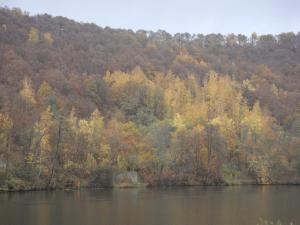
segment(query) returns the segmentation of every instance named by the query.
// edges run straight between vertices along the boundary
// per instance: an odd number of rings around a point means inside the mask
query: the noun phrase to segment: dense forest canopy
[[[198,34],[180,33],[172,35],[162,30],[156,32],[140,30],[136,31],[100,27],[94,24],[79,23],[65,18],[46,15],[30,16],[18,9],[0,8],[0,186],[15,189],[52,187],[109,186],[109,174],[135,170],[143,182],[150,185],[197,184],[230,183],[252,181],[259,183],[276,183],[299,182],[300,172],[300,33],[283,33],[276,35],[258,35],[254,33],[249,37],[244,35]]]

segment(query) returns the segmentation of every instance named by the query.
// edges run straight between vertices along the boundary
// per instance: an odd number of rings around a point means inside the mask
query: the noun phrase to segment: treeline
[[[240,179],[252,179],[260,183],[271,183],[286,177],[296,177],[300,171],[299,156],[299,138],[289,135],[276,123],[275,119],[256,102],[253,107],[249,107],[246,100],[242,95],[242,89],[247,88],[232,80],[227,76],[219,76],[212,71],[201,86],[193,75],[183,79],[171,74],[156,74],[150,81],[139,67],[128,74],[122,72],[108,73],[102,78],[84,76],[81,81],[90,97],[96,102],[105,101],[103,109],[95,109],[88,118],[79,118],[75,108],[70,111],[65,110],[56,97],[52,87],[44,81],[36,91],[32,88],[30,80],[26,78],[19,93],[20,101],[18,105],[22,111],[16,112],[12,115],[1,114],[1,141],[2,156],[5,161],[9,181],[15,182],[17,178],[35,185],[54,187],[59,184],[65,186],[75,186],[80,184],[89,185],[99,174],[109,171],[137,171],[147,184],[206,184],[238,181]],[[101,98],[98,90],[105,90],[105,97]],[[106,119],[102,114],[102,110],[107,112]]]
[[[266,183],[299,182],[300,168],[300,34],[284,33],[276,36],[268,35],[258,36],[254,33],[250,38],[243,35],[222,35],[218,34],[202,35],[178,34],[173,36],[164,31],[155,32],[122,30],[99,27],[93,24],[82,24],[60,17],[45,15],[32,17],[19,10],[2,8],[0,12],[0,167],[1,175],[0,186],[13,189],[92,186],[109,186],[112,174],[129,171],[136,171],[144,183],[151,185],[212,184],[247,182]]]

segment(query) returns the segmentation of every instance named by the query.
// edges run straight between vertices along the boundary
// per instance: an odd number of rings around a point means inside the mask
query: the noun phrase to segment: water
[[[92,190],[70,191],[57,191],[10,193],[0,193],[0,225],[7,225],[256,225],[259,218],[274,220],[279,219],[285,223],[292,222],[300,225],[300,186],[236,186],[232,187],[188,187],[174,188],[130,189]]]

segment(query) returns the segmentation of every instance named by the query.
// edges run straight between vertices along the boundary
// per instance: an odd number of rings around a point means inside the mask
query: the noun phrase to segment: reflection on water
[[[255,225],[259,218],[274,220],[279,219],[286,223],[293,221],[296,225],[300,220],[300,186],[236,186],[232,187],[192,187],[170,188],[93,190],[40,192],[6,193],[0,194],[0,224],[7,225],[127,225],[217,225]]]

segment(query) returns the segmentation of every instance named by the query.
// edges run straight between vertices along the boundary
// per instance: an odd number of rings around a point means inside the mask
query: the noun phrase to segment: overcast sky
[[[201,33],[221,33],[225,34],[230,33],[241,33],[249,35],[254,31],[260,34],[270,33],[275,34],[282,32],[292,31],[296,32],[300,31],[300,0],[150,0],[63,0],[0,0],[0,6],[18,7],[25,11],[29,11],[31,15],[47,13],[56,16],[64,16],[82,22],[92,22],[103,27],[108,26],[114,28],[155,30],[162,29],[173,34],[178,32]]]

